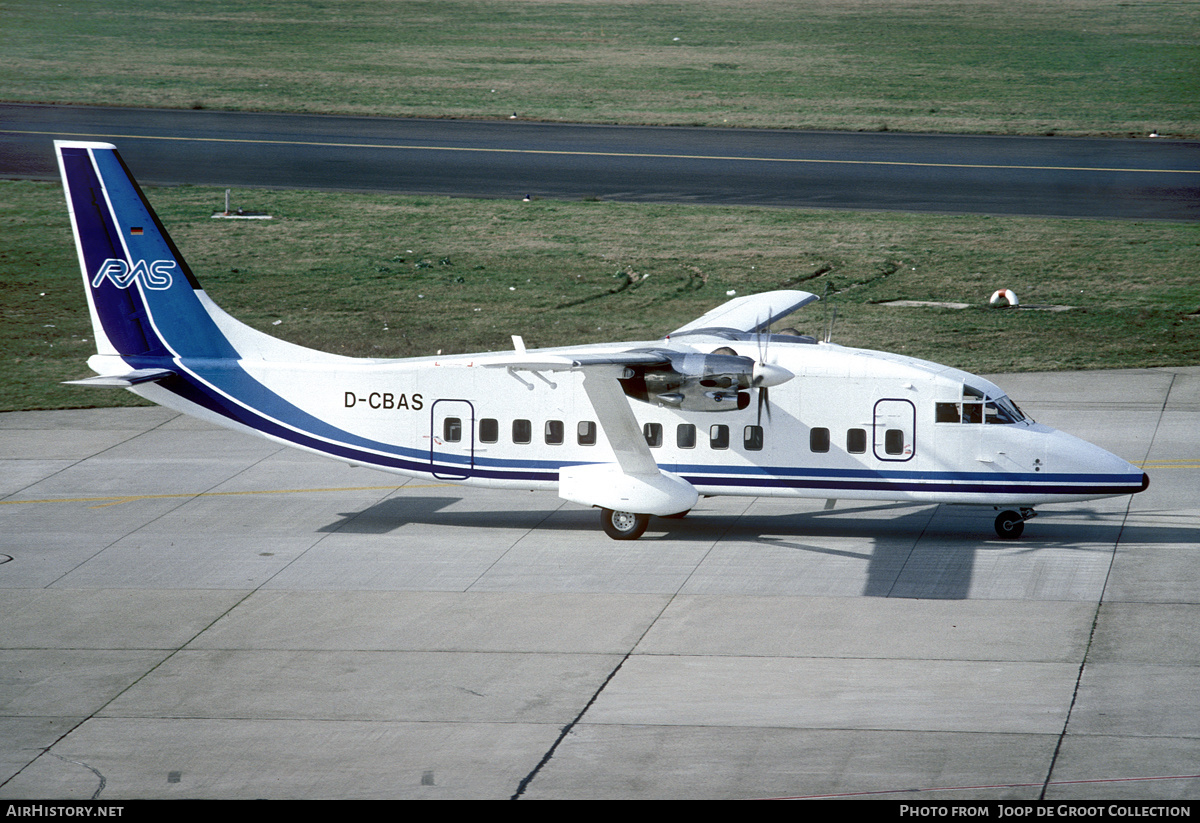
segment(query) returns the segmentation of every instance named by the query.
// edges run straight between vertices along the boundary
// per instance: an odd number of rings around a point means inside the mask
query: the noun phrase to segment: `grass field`
[[[0,0],[0,97],[11,101],[477,118],[508,117],[565,121],[1032,134],[1200,136],[1200,3],[1139,0],[638,0],[465,0],[431,1],[146,0]],[[393,356],[506,348],[513,332],[535,345],[656,337],[727,299],[726,294],[786,287],[833,295],[836,342],[909,353],[977,371],[1169,365],[1200,363],[1200,232],[1188,225],[542,201],[531,203],[281,192],[241,193],[244,204],[279,216],[270,223],[225,223],[208,218],[221,192],[182,186],[149,194],[210,293],[235,316],[297,343],[358,355]],[[129,393],[61,387],[59,381],[86,375],[91,333],[61,192],[56,185],[0,182],[0,410],[138,403]],[[1024,303],[1072,306],[1068,312],[985,309],[986,296],[1000,286],[1014,288]],[[885,307],[890,299],[966,302],[968,310]],[[829,303],[799,316],[804,331],[822,333]]]
[[[572,122],[684,124],[821,129],[1043,134],[1200,135],[1200,3],[1141,0],[703,0],[685,3],[656,0],[340,0],[334,3],[287,0],[121,0],[6,0],[0,4],[0,97],[13,101],[474,118],[510,116]]]
[[[834,342],[917,355],[977,372],[1177,365],[1200,362],[1200,232],[1193,225],[1003,217],[923,215],[549,201],[524,202],[281,191],[243,192],[239,202],[277,215],[273,221],[215,221],[210,216],[223,191],[197,187],[148,189],[148,195],[209,294],[235,316],[269,333],[312,347],[362,356],[397,356],[507,349],[510,334],[521,334],[531,347],[592,341],[654,339],[738,293],[794,287],[830,296],[837,313]],[[4,311],[0,331],[0,410],[137,403],[127,392],[59,386],[59,381],[91,375],[84,361],[95,350],[60,187],[52,184],[0,181],[0,304]],[[996,287],[1011,287],[1025,304],[1072,306],[1070,311],[1004,311],[985,306]],[[793,316],[801,331],[822,335],[828,314],[820,303]],[[902,308],[881,305],[895,299],[970,303],[970,309]]]

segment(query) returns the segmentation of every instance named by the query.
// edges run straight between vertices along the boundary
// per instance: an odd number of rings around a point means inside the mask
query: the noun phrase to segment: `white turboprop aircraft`
[[[602,527],[614,539],[637,539],[652,516],[683,516],[704,496],[729,495],[987,505],[1000,510],[994,525],[1001,538],[1017,538],[1036,505],[1138,493],[1150,482],[1140,469],[1100,448],[1027,418],[995,384],[963,371],[899,355],[847,348],[791,333],[770,334],[770,325],[818,297],[802,291],[777,291],[733,299],[659,340],[527,351],[518,336],[510,352],[399,359],[359,359],[314,351],[270,337],[233,319],[206,296],[112,144],[57,141],[56,146],[97,345],[88,365],[100,375],[74,383],[124,387],[163,406],[334,459],[419,478],[491,487],[555,490],[565,500],[602,509]]]

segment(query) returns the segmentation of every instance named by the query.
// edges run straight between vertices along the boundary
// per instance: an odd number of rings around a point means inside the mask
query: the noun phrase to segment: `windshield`
[[[989,424],[1012,424],[1031,421],[1007,395],[988,396],[986,392],[976,387],[964,384],[961,403],[936,403],[936,420],[940,423]]]
[[[1003,395],[993,401],[996,408],[996,417],[1001,419],[994,420],[988,419],[987,422],[993,422],[1012,423],[1021,422],[1029,419],[1012,400],[1005,395]]]

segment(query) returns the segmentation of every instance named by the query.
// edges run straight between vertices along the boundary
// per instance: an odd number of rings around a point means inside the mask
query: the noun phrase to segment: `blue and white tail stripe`
[[[404,458],[403,448],[350,434],[311,415],[249,375],[242,364],[243,348],[259,359],[283,352],[291,362],[344,361],[350,359],[313,351],[269,337],[229,317],[209,300],[112,144],[56,141],[61,173],[97,342],[97,365],[110,371],[162,369],[172,375],[157,387],[142,387],[139,391],[168,406],[252,430],[299,447],[367,463],[398,468],[417,464]]]
[[[141,358],[167,358],[183,355],[210,358],[234,358],[238,356],[230,341],[219,331],[196,295],[200,287],[115,149],[111,144],[55,142],[85,285],[90,300],[99,354]]]

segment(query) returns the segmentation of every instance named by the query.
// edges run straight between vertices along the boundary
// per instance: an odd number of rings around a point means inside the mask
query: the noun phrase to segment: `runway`
[[[992,377],[1029,413],[1147,467],[1152,485],[1143,495],[1042,509],[1016,543],[994,539],[991,509],[786,501],[730,498],[708,499],[683,521],[654,520],[645,539],[614,543],[599,530],[595,513],[546,494],[465,489],[347,467],[151,408],[0,414],[0,738],[0,797],[114,801],[135,798],[706,798],[835,797],[902,799],[1196,799],[1200,785],[1200,367]]]
[[[326,189],[497,198],[605,199],[628,202],[663,202],[832,209],[888,210],[1190,221],[1200,220],[1200,145],[1197,141],[819,132],[607,126],[509,121],[469,121],[0,104],[0,177],[58,180],[51,143],[55,139],[103,140],[115,143],[142,184]]]

